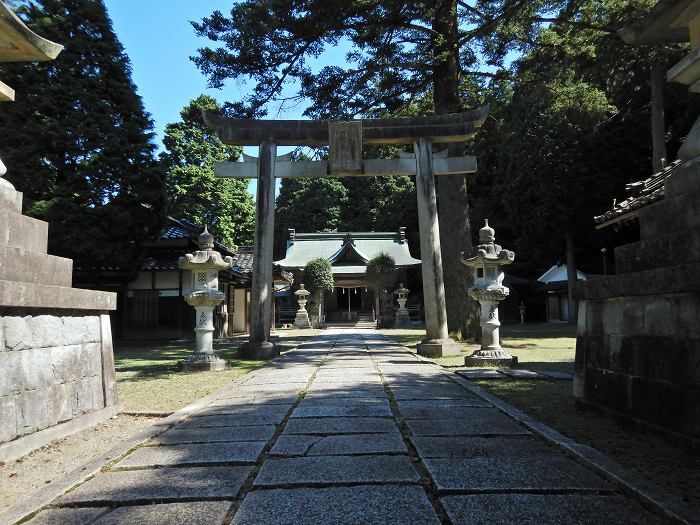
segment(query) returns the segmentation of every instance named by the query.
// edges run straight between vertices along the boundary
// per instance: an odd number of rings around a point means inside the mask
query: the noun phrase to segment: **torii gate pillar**
[[[414,150],[416,158],[416,184],[423,290],[424,307],[426,322],[426,337],[417,347],[418,354],[434,357],[452,355],[459,355],[461,351],[460,345],[448,337],[448,332],[445,297],[445,291],[442,264],[437,203],[433,169],[432,140],[428,137],[421,137],[414,142]]]
[[[279,354],[270,338],[271,316],[270,304],[273,300],[273,249],[274,227],[276,144],[270,141],[264,141],[260,144],[258,161],[256,210],[250,320],[251,318],[249,341],[240,347],[241,357],[249,359],[269,359]]]

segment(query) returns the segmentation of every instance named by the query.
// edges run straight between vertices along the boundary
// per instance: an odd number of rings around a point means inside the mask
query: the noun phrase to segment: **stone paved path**
[[[182,423],[135,450],[57,500],[28,523],[97,524],[345,524],[607,523],[662,523],[592,471],[570,459],[502,413],[441,373],[438,368],[422,361],[373,330],[339,330],[316,337],[282,359],[249,376],[244,383],[221,392],[218,398]]]

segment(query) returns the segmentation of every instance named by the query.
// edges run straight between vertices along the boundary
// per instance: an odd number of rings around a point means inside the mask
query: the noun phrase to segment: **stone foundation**
[[[577,285],[579,311],[574,388],[574,395],[579,401],[620,414],[658,429],[700,451],[700,248],[700,160],[680,165],[665,182],[665,196],[663,200],[639,210],[641,242],[615,248],[617,275],[594,278]]]

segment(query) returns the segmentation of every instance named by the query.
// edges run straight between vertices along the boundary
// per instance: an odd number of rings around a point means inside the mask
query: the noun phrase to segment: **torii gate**
[[[448,336],[438,217],[434,176],[472,173],[476,171],[476,159],[472,157],[450,157],[440,154],[433,155],[432,144],[465,141],[483,124],[488,113],[488,105],[476,110],[455,114],[421,117],[385,119],[367,119],[347,121],[253,120],[228,118],[211,112],[204,112],[204,123],[217,132],[222,142],[230,145],[243,146],[259,145],[259,159],[246,156],[245,162],[216,163],[215,173],[217,177],[257,178],[256,221],[250,318],[251,324],[249,341],[241,347],[242,356],[248,358],[270,358],[277,354],[270,338],[272,286],[275,177],[290,177],[398,176],[411,175],[416,177],[417,201],[420,236],[424,303],[426,322],[426,337],[418,346],[418,353],[429,356],[455,355],[461,351],[459,345]],[[292,146],[330,146],[329,161],[307,161],[291,162],[288,155],[276,157],[277,145]],[[398,159],[362,159],[361,149],[363,144],[414,144],[414,154],[404,154]]]

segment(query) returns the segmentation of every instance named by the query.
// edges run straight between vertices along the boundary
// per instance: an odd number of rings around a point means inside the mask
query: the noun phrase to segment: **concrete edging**
[[[169,429],[217,398],[220,392],[235,387],[258,374],[264,368],[278,360],[274,359],[254,370],[234,380],[225,386],[209,394],[182,408],[161,420],[154,422],[152,426],[140,432],[109,450],[91,459],[59,479],[53,481],[34,493],[28,501],[13,506],[0,513],[0,523],[14,524],[39,511],[75,485],[79,484],[98,473],[102,468],[118,459],[134,448],[146,442]]]

